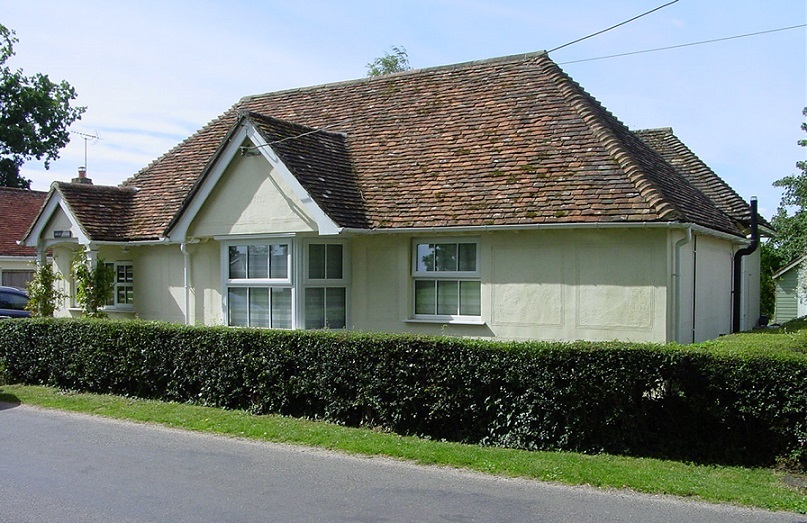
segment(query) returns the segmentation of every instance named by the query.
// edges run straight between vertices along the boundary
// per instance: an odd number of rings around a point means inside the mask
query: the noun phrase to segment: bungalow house
[[[702,341],[731,331],[734,319],[742,330],[753,327],[758,319],[759,256],[749,249],[752,209],[667,129],[632,132],[560,69],[545,53],[539,52],[247,97],[118,187],[54,182],[44,207],[23,240],[26,246],[53,250],[56,269],[65,274],[77,248],[115,267],[116,288],[108,309],[112,315],[190,323],[279,328],[322,328],[522,339],[674,341]],[[59,314],[78,314],[68,299]]]
[[[21,288],[25,288],[34,273],[37,251],[35,247],[22,245],[18,243],[34,220],[47,195],[47,192],[25,190],[16,188],[0,187],[0,285]]]
[[[773,323],[780,324],[800,317],[807,316],[807,299],[799,296],[799,288],[804,285],[803,279],[804,275],[802,269],[806,260],[807,256],[801,256],[783,267],[773,275],[775,291],[775,309]]]

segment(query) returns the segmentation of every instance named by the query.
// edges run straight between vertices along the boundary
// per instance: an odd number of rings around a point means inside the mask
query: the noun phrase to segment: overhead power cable
[[[601,34],[626,24],[673,4],[679,0],[674,0],[672,1],[641,14],[629,19],[607,28],[559,46],[548,51],[550,53],[566,47]]]
[[[701,41],[664,47],[643,50],[616,54],[597,57],[562,62],[558,62],[558,65],[563,65],[614,58],[673,49],[718,42],[772,33],[800,28],[807,27],[807,23],[798,25],[751,33],[715,39]]]

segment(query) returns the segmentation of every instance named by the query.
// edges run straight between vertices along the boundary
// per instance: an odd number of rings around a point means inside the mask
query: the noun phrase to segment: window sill
[[[445,318],[435,317],[433,318],[409,318],[403,321],[406,323],[426,323],[430,324],[473,325],[483,326],[487,324],[483,319],[463,318]]]
[[[104,312],[123,313],[135,313],[135,307],[118,307],[106,306],[99,309]],[[79,307],[69,307],[66,309],[70,312],[83,312],[83,309]]]

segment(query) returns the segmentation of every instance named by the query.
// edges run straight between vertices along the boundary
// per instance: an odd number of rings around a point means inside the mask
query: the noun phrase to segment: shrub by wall
[[[718,346],[679,347],[621,343],[511,343],[398,335],[192,327],[146,322],[31,319],[0,322],[0,362],[9,380],[98,393],[109,393],[319,419],[355,426],[362,425],[432,438],[526,449],[558,449],[588,452],[603,452],[744,465],[770,465],[780,460],[796,468],[807,468],[807,355],[798,351]]]

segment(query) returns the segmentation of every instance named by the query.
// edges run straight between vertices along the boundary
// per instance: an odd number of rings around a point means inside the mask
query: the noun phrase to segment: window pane
[[[247,269],[248,278],[268,278],[268,246],[264,245],[250,245],[247,249],[248,254]]]
[[[122,286],[124,285],[118,287],[116,292],[117,298],[117,304],[133,304],[133,288],[130,286]]]
[[[248,319],[247,315],[248,305],[248,289],[244,288],[228,288],[228,325],[239,326],[244,326],[248,325]]]
[[[229,279],[241,279],[246,278],[246,265],[247,251],[246,246],[229,246]]]
[[[326,254],[325,256],[326,245],[322,244],[311,244],[309,247],[309,273],[308,277],[311,279],[321,279],[325,278]]]
[[[342,279],[342,273],[343,269],[342,265],[343,257],[343,246],[340,244],[331,244],[327,246],[327,278],[332,279]]]
[[[331,329],[343,329],[346,325],[346,292],[345,288],[334,287],[326,288],[326,326]]]
[[[291,288],[271,288],[271,325],[273,328],[286,329],[292,329]]]
[[[277,244],[275,245],[270,245],[270,254],[271,258],[270,263],[270,278],[275,278],[288,279],[288,246],[285,244]]]
[[[271,326],[269,318],[269,288],[249,288],[249,325],[253,327],[260,327],[267,328]]]
[[[435,244],[435,270],[443,272],[446,271],[457,271],[457,244]]]
[[[309,329],[320,329],[325,327],[325,288],[307,288],[305,291],[305,326]]]
[[[437,281],[437,315],[457,315],[459,308],[459,282],[455,281]]]
[[[472,243],[462,243],[458,245],[459,251],[459,264],[458,271],[476,271],[476,255],[477,251],[476,244]]]
[[[416,269],[418,272],[429,271],[434,271],[435,262],[434,245],[428,244],[417,244],[416,253],[417,259],[416,263],[417,265]]]
[[[462,281],[460,284],[460,315],[481,316],[481,283],[478,281]]]
[[[419,280],[415,282],[415,313],[432,315],[436,314],[436,282],[432,280],[427,280],[425,281]]]

